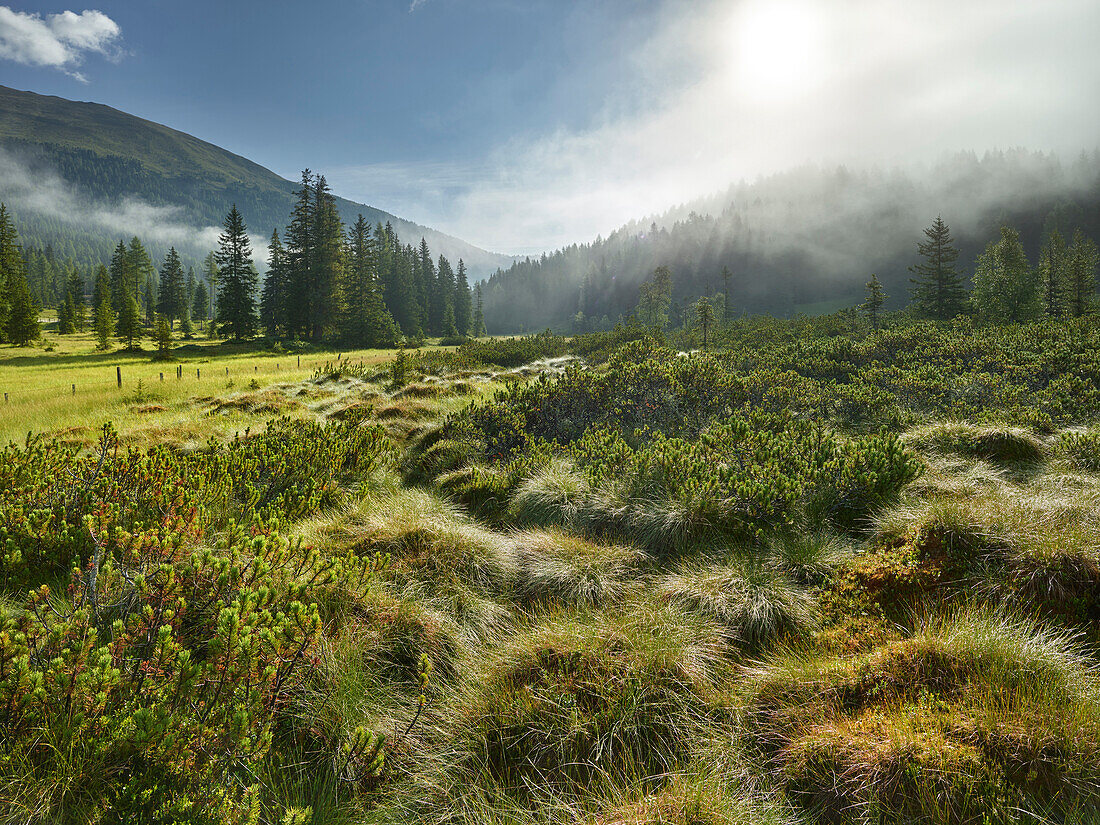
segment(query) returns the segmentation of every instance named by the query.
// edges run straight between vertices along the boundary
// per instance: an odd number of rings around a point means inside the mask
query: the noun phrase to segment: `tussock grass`
[[[745,685],[744,737],[790,795],[825,820],[847,821],[871,810],[885,821],[967,822],[991,814],[1007,821],[1020,814],[1066,816],[1100,803],[1100,681],[1095,663],[1068,634],[1001,612],[967,609],[924,621],[909,638],[885,645],[862,657],[829,659],[790,649],[748,675]]]
[[[576,522],[578,514],[592,492],[590,485],[582,473],[566,461],[555,459],[538,469],[519,484],[511,500],[509,515],[516,526],[569,526]]]
[[[683,761],[725,704],[719,688],[731,675],[718,627],[668,608],[643,606],[624,614],[562,615],[519,633],[492,651],[475,693],[465,702],[456,723],[461,743],[455,775],[479,783],[487,778],[521,795],[529,783],[576,791],[596,777],[633,782],[665,774]]]
[[[356,552],[389,555],[389,563],[383,575],[401,584],[414,579],[438,592],[465,587],[486,595],[503,593],[514,579],[515,573],[508,538],[486,529],[432,492],[426,490],[402,488],[368,494],[333,517],[302,526],[307,540],[338,548],[355,547]]]
[[[658,592],[663,599],[689,612],[720,622],[735,642],[751,650],[758,650],[783,639],[797,639],[811,631],[816,625],[813,601],[809,594],[784,575],[760,564],[748,563],[734,567],[686,567],[662,580]]]
[[[783,533],[772,540],[768,547],[776,569],[787,575],[796,583],[803,586],[821,583],[841,564],[852,556],[855,551],[850,542],[835,534],[821,530],[800,530]]]
[[[537,603],[576,606],[599,606],[620,600],[636,588],[638,575],[647,558],[640,550],[624,546],[605,546],[572,536],[556,528],[546,531],[527,531],[512,535],[517,572],[514,596],[520,603]]]
[[[907,442],[914,448],[956,454],[968,457],[985,459],[1001,464],[1036,463],[1047,457],[1048,449],[1042,440],[1029,431],[1018,427],[1002,427],[980,426],[966,422],[948,422],[935,423],[909,432],[906,436]]]

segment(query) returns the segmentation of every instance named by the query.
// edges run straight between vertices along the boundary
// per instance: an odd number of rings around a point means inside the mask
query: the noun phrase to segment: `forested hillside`
[[[9,208],[16,214],[25,246],[45,248],[83,268],[106,261],[121,236],[146,235],[141,224],[177,224],[176,236],[148,240],[152,255],[161,258],[171,244],[200,257],[210,247],[187,248],[200,242],[199,229],[218,226],[234,202],[249,226],[264,237],[284,221],[294,202],[295,184],[253,162],[190,135],[98,104],[78,102],[0,87],[0,189]],[[336,197],[336,205],[344,221],[352,224],[360,212],[372,224],[389,222],[400,235],[411,239],[425,238],[430,246],[454,260],[462,258],[475,276],[511,262],[511,258],[482,250],[458,239],[366,205]]]
[[[922,230],[938,214],[951,226],[960,254],[959,267],[964,276],[972,273],[976,258],[986,244],[997,239],[1002,223],[1016,227],[1027,250],[1036,251],[1053,228],[1068,239],[1078,227],[1089,237],[1100,237],[1100,153],[1069,160],[1016,149],[1008,152],[962,153],[926,169],[902,171],[803,168],[730,187],[726,192],[625,226],[606,237],[520,262],[491,276],[485,290],[485,318],[489,331],[503,333],[546,328],[577,331],[607,327],[633,311],[639,300],[639,286],[661,265],[672,270],[672,322],[680,321],[683,312],[697,297],[729,293],[732,312],[787,314],[827,311],[859,302],[869,275],[877,272],[893,309],[904,304]]]

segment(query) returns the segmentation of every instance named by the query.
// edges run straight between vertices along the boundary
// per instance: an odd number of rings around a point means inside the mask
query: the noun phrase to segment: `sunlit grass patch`
[[[527,531],[511,535],[517,567],[514,597],[522,603],[541,603],[580,606],[606,604],[620,599],[636,588],[640,569],[647,557],[640,551],[632,547],[600,545],[555,529],[547,531]]]

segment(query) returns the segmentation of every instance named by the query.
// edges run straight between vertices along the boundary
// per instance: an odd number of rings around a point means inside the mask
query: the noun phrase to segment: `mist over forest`
[[[830,311],[860,302],[867,279],[877,273],[888,295],[888,308],[904,306],[921,231],[939,214],[950,226],[960,253],[960,271],[968,276],[978,253],[995,238],[1002,223],[1015,227],[1034,263],[1042,238],[1054,228],[1067,237],[1078,227],[1093,239],[1100,235],[1100,151],[1069,158],[1023,149],[958,153],[931,164],[892,169],[807,165],[752,181],[733,184],[723,192],[630,223],[606,237],[521,261],[491,276],[484,290],[486,327],[501,334],[550,327],[564,332],[606,328],[630,314],[638,302],[638,287],[661,265],[673,270],[673,318],[699,296],[715,296],[723,291],[722,269],[728,266],[731,313],[789,315]]]

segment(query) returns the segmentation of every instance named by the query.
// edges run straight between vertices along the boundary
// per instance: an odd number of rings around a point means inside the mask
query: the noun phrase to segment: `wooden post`
[[[162,372],[160,373],[159,374],[159,379],[162,383],[164,380],[164,373]]]
[[[196,378],[199,379],[201,378],[200,368],[196,368]]]
[[[4,394],[4,399],[5,403],[8,403],[9,400],[7,391]]]
[[[76,396],[75,395],[75,383],[73,383],[72,386],[72,395]]]
[[[300,361],[300,353],[297,357],[297,365],[300,369],[301,364]]]
[[[121,368],[120,366],[116,366],[116,373],[117,385],[120,389],[122,387]]]

